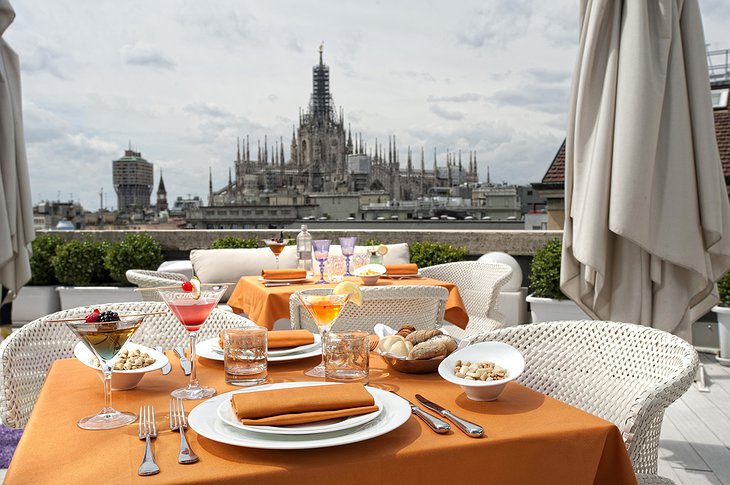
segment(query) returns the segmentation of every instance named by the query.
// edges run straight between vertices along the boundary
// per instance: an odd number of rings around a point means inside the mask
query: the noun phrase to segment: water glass
[[[242,329],[228,329],[223,331],[224,369],[226,382],[233,385],[240,385],[244,386],[258,384],[265,381],[267,377],[267,329],[262,327],[251,327]]]
[[[366,265],[370,263],[370,256],[366,251],[361,253],[356,253],[353,258],[353,271],[358,269],[361,267]]]
[[[345,257],[341,256],[330,256],[327,261],[328,277],[329,282],[337,283],[342,281],[344,276],[346,272],[346,262]]]
[[[324,354],[325,376],[327,381],[350,382],[361,382],[367,385],[369,374],[370,337],[368,333],[360,331],[346,332],[330,332],[324,333]]]
[[[313,246],[314,258],[319,262],[320,270],[320,280],[315,283],[317,284],[325,284],[324,276],[325,262],[328,259],[330,243],[330,240],[313,240]]]

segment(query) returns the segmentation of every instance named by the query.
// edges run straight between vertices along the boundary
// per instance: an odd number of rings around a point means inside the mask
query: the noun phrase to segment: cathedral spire
[[[461,154],[461,149],[459,149],[458,156],[458,160],[459,174],[461,174],[463,170]]]
[[[487,166],[487,185],[491,185],[490,170],[490,168],[488,164]]]
[[[239,163],[241,160],[240,141],[240,137],[237,137],[237,157],[236,159]]]
[[[249,140],[249,136],[247,133],[246,138],[246,150],[245,156],[247,161],[250,161],[250,151]]]
[[[283,144],[283,137],[280,136],[280,166],[283,168],[285,164],[285,158]]]
[[[388,163],[392,163],[392,156],[393,152],[392,147],[392,136],[389,135],[388,140],[389,144],[388,151]]]
[[[323,65],[323,55],[324,45],[324,41],[322,41],[319,47],[319,62],[320,66]]]
[[[209,166],[209,195],[212,196],[213,192],[212,173],[212,168],[213,167]]]
[[[229,167],[228,174],[228,186],[231,187],[232,185],[232,176],[231,167]]]
[[[434,175],[434,187],[438,186],[438,177],[437,156],[437,149],[438,148],[434,147],[433,169]]]
[[[261,161],[262,154],[261,149],[260,139],[258,139],[257,142],[258,146],[257,161]]]
[[[264,144],[264,163],[267,164],[268,164],[269,160],[268,155],[268,146],[267,135],[265,135]]]

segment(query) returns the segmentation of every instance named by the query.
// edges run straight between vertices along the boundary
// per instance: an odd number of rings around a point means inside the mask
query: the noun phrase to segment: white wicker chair
[[[363,287],[363,306],[347,304],[333,326],[332,331],[360,330],[373,333],[373,327],[379,323],[384,324],[396,329],[403,325],[409,324],[418,329],[429,329],[438,327],[442,322],[449,291],[442,287],[416,286],[390,286],[388,287]],[[290,298],[290,312],[292,329],[305,328],[317,334],[318,329],[308,312],[294,293]],[[324,289],[321,294],[327,294],[328,290]]]
[[[48,371],[55,359],[73,358],[73,349],[79,339],[62,323],[52,323],[47,320],[62,319],[86,313],[93,308],[98,308],[102,311],[111,310],[121,313],[154,312],[166,312],[162,315],[148,316],[132,338],[136,342],[146,346],[170,348],[177,345],[186,345],[189,339],[187,332],[162,302],[132,302],[100,305],[61,311],[32,321],[13,333],[0,344],[0,418],[7,427],[20,428],[25,426],[33,408]],[[231,313],[214,309],[198,336],[203,339],[217,336],[219,331],[226,328],[235,328],[253,325],[251,321]]]
[[[153,288],[167,286],[175,286],[188,279],[183,275],[178,273],[155,271],[133,269],[126,271],[126,277],[129,282],[141,288]],[[148,301],[162,301],[162,299],[156,291],[141,291],[142,299]]]
[[[419,271],[423,276],[436,279],[455,283],[463,300],[469,319],[467,327],[463,330],[450,328],[449,333],[458,338],[462,338],[482,332],[492,330],[503,326],[504,318],[496,309],[497,300],[501,288],[510,278],[512,270],[509,266],[499,263],[490,263],[471,261],[449,263],[423,268]]]
[[[531,324],[500,329],[473,336],[471,342],[502,341],[515,347],[524,355],[526,362],[525,372],[517,379],[521,384],[612,422],[620,429],[635,471],[641,483],[672,483],[657,474],[658,445],[664,410],[687,390],[693,381],[698,364],[698,355],[691,345],[680,338],[656,329],[632,324],[600,321],[565,321]]]

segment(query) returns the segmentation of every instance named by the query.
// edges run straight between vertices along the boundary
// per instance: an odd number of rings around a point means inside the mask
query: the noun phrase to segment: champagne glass
[[[315,367],[305,372],[305,375],[312,377],[325,377],[324,358],[324,343],[325,335],[329,330],[340,314],[342,309],[350,298],[350,294],[333,294],[333,289],[311,289],[307,290],[300,290],[295,293],[318,327],[321,334],[323,361]]]
[[[100,430],[118,428],[134,422],[137,417],[135,413],[117,411],[112,406],[111,394],[113,361],[118,355],[127,341],[140,325],[144,317],[142,314],[128,317],[121,317],[114,321],[106,321],[86,322],[82,316],[76,321],[68,321],[64,322],[93,354],[97,357],[102,367],[105,399],[104,408],[95,415],[82,418],[77,423],[80,428],[94,430]]]
[[[170,396],[187,400],[209,398],[217,392],[214,388],[202,387],[196,377],[196,356],[195,347],[197,334],[227,289],[227,284],[201,284],[199,290],[187,291],[181,287],[165,287],[157,289],[158,293],[178,320],[189,333],[190,341],[190,357],[191,367],[190,380],[187,387],[173,390]]]
[[[270,240],[262,240],[269,248],[275,256],[276,262],[276,269],[279,270],[279,257],[283,250],[289,243],[289,239],[285,239],[282,237],[278,238],[274,238]]]
[[[355,246],[357,237],[340,237],[339,241],[341,248],[342,255],[346,257],[346,271],[344,276],[353,276],[350,272],[350,259],[354,254]]]
[[[330,244],[330,240],[313,240],[313,246],[314,256],[316,260],[320,262],[320,280],[315,283],[318,284],[323,284],[327,283],[324,279],[324,275],[325,261],[327,260],[329,251]]]

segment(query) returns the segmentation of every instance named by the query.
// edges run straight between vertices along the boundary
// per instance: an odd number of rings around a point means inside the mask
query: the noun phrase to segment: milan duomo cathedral
[[[423,147],[416,155],[408,146],[405,157],[405,167],[401,166],[400,154],[395,136],[389,137],[387,147],[376,139],[372,148],[364,142],[360,133],[353,138],[350,125],[345,126],[343,109],[336,110],[330,91],[329,68],[323,61],[323,46],[319,47],[319,63],[313,67],[313,89],[307,111],[300,110],[298,126],[293,129],[289,161],[285,158],[283,141],[281,137],[269,148],[268,136],[255,145],[255,158],[252,158],[249,138],[239,139],[235,162],[235,178],[229,170],[229,183],[217,192],[212,189],[212,176],[209,185],[209,206],[250,204],[258,200],[262,192],[298,194],[315,193],[332,193],[387,192],[392,200],[413,200],[436,193],[435,188],[447,188],[464,184],[474,185],[478,182],[476,152],[468,152],[468,168],[463,166],[461,151],[446,154],[446,166],[438,166],[436,148],[428,170]]]

